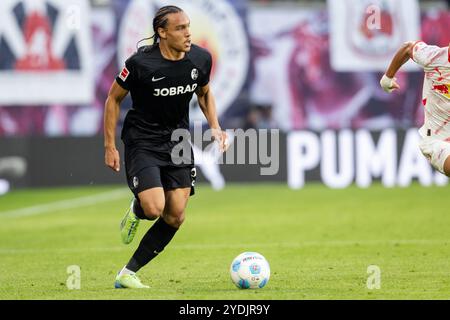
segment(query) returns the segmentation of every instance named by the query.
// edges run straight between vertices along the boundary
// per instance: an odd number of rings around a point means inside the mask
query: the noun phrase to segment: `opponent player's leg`
[[[449,177],[450,177],[450,143],[446,141],[430,138],[428,137],[421,140],[419,146],[422,152],[427,158],[435,169]]]
[[[444,164],[444,172],[447,177],[450,177],[450,156],[448,156],[445,161]]]

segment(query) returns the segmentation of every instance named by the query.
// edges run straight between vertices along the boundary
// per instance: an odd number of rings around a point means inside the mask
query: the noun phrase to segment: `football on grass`
[[[238,288],[243,289],[254,289],[263,288],[267,283],[270,277],[270,267],[268,262],[265,257],[258,253],[254,252],[244,252],[236,257],[233,261],[230,267],[230,272],[232,281]]]

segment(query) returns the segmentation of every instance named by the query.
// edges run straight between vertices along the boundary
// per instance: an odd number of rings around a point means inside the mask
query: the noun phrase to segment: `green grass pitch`
[[[450,211],[448,207],[448,187],[422,187],[416,184],[408,188],[385,188],[375,185],[367,189],[351,188],[334,191],[321,185],[308,185],[303,189],[294,191],[282,184],[228,185],[223,192],[215,192],[205,185],[199,185],[189,203],[185,223],[163,253],[138,273],[143,281],[152,287],[148,290],[120,290],[112,288],[116,273],[128,260],[152,222],[146,221],[141,223],[134,242],[127,246],[120,242],[119,224],[131,198],[131,193],[121,186],[49,189],[14,191],[0,198],[0,299],[276,299],[450,299]],[[271,279],[265,288],[256,290],[239,290],[230,282],[229,267],[233,258],[243,251],[257,251],[267,258],[271,267]],[[81,289],[69,290],[66,283],[68,277],[67,268],[70,264],[81,267]],[[371,264],[381,269],[381,289],[367,289],[368,269]]]

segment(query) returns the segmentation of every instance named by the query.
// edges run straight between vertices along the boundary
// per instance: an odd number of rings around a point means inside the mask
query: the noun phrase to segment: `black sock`
[[[161,216],[147,232],[142,239],[137,249],[130,260],[126,267],[128,269],[134,272],[136,272],[144,266],[164,250],[165,246],[169,243],[175,234],[179,230],[169,225],[168,225]]]

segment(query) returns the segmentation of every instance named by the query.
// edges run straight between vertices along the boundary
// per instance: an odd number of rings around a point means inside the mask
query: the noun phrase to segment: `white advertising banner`
[[[404,42],[419,40],[420,34],[420,8],[417,0],[328,0],[328,8],[330,23],[331,64],[334,70],[340,72],[363,71],[385,71],[395,53]],[[411,61],[405,65],[404,70],[419,70]]]
[[[421,186],[437,185],[442,186],[448,184],[448,177],[434,170],[419,149],[420,137],[416,128],[411,128],[404,132],[400,132],[393,129],[388,129],[375,133],[365,129],[355,131],[347,129],[338,131],[326,130],[319,133],[308,131],[292,131],[287,136],[287,166],[288,186],[293,189],[300,189],[308,182],[316,180],[331,188],[345,188],[354,185],[363,188],[370,187],[375,180],[380,180],[384,187],[409,187],[413,181],[418,181]],[[307,174],[313,174],[313,178],[307,178]]]
[[[1,0],[0,8],[0,104],[5,105],[81,104],[92,103],[94,94],[93,57],[91,39],[90,5],[88,0]]]

